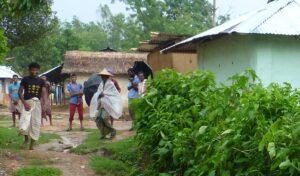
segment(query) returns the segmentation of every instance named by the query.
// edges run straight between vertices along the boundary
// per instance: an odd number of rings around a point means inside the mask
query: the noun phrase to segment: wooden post
[[[213,0],[213,6],[212,13],[213,11],[213,16],[212,19],[213,17],[212,22],[213,27],[216,26],[216,10],[217,12],[216,5],[216,0]]]
[[[63,81],[63,91],[62,89],[63,93],[63,100],[65,106],[66,104],[66,99],[65,86],[65,81]]]

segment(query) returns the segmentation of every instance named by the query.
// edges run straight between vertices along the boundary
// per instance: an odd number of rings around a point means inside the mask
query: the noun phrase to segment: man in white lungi
[[[24,77],[21,81],[19,92],[19,96],[24,106],[22,110],[19,128],[20,134],[24,135],[25,138],[23,147],[27,147],[29,143],[29,137],[31,140],[29,149],[33,151],[34,142],[38,140],[40,135],[41,117],[42,112],[41,109],[41,105],[40,100],[42,96],[46,96],[46,92],[45,83],[42,79],[38,77],[38,73],[40,69],[40,65],[36,63],[31,63],[29,66],[29,76]]]

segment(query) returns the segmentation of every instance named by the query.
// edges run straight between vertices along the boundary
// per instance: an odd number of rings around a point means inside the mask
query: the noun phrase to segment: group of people
[[[9,86],[9,93],[11,101],[10,110],[12,112],[13,126],[16,126],[16,117],[19,116],[20,121],[19,130],[20,134],[24,135],[24,142],[23,147],[29,147],[29,149],[33,149],[33,145],[40,135],[40,127],[43,123],[43,119],[47,119],[47,115],[50,121],[50,125],[52,125],[51,103],[49,97],[51,90],[51,86],[46,77],[45,76],[39,77],[38,74],[40,69],[40,65],[36,63],[31,63],[29,66],[29,75],[23,78],[19,84],[19,77],[16,75],[13,76],[11,84]],[[113,127],[113,120],[119,118],[122,114],[122,99],[120,94],[121,89],[117,81],[113,77],[113,69],[105,69],[97,74],[103,78],[97,92],[94,96],[95,101],[94,106],[91,105],[90,110],[94,107],[96,111],[94,119],[97,126],[101,134],[101,139],[105,139],[109,133],[112,139],[116,134],[116,131]],[[70,78],[70,82],[67,86],[70,95],[69,106],[69,126],[68,131],[72,131],[72,124],[76,110],[78,111],[80,123],[80,129],[84,131],[83,122],[83,86],[79,83],[77,83],[77,78],[76,74],[71,74]],[[137,76],[132,68],[128,70],[129,77],[128,90],[129,112],[133,120],[134,118],[134,112],[131,106],[132,99],[142,97],[146,90],[144,73],[140,72]]]

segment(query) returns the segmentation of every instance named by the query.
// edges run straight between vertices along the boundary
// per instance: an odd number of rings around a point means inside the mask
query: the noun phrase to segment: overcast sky
[[[63,21],[72,21],[73,16],[77,16],[80,20],[84,22],[99,21],[99,15],[97,14],[97,10],[100,4],[104,5],[105,4],[109,5],[113,13],[117,13],[122,12],[126,13],[126,6],[122,3],[118,2],[114,4],[110,4],[111,0],[54,0],[53,10],[57,12],[57,16]],[[230,14],[232,19],[233,18],[250,11],[255,10],[266,4],[267,0],[216,0],[217,4],[218,14],[220,15],[226,14]],[[211,2],[213,0],[208,0]]]

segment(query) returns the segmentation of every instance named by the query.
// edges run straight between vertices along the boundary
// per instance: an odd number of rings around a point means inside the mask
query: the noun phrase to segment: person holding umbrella
[[[99,74],[101,77],[102,81],[99,86],[97,93],[94,95],[93,99],[96,98],[97,100],[97,113],[95,121],[98,128],[101,134],[101,139],[106,139],[107,134],[110,134],[110,138],[111,138],[115,137],[116,133],[116,131],[109,122],[109,119],[113,117],[111,116],[119,117],[121,113],[120,112],[116,114],[115,111],[120,108],[116,108],[117,104],[121,101],[121,97],[113,82],[112,82],[110,78],[113,75],[106,70],[108,69],[103,69]],[[115,98],[116,99],[120,100],[118,102],[114,102]],[[93,109],[93,103],[90,108]],[[94,113],[89,113],[92,114]]]

